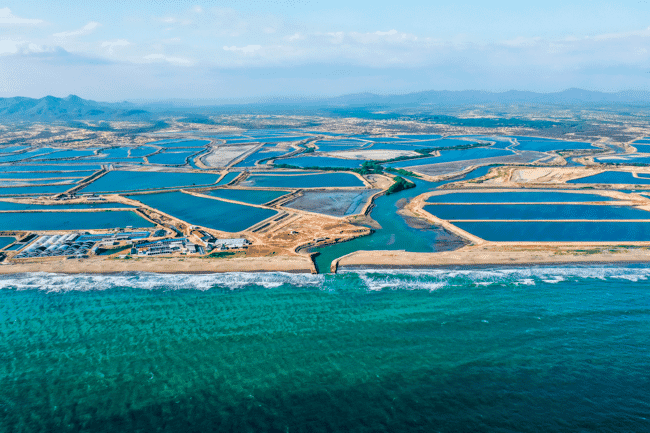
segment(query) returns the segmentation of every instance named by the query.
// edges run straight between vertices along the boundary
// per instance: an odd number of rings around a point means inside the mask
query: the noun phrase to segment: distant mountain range
[[[356,107],[378,108],[425,107],[431,105],[512,104],[555,105],[605,105],[612,104],[629,105],[650,104],[650,91],[623,91],[612,93],[591,91],[580,89],[569,89],[561,92],[551,93],[539,93],[523,91],[510,91],[498,93],[483,91],[427,91],[398,95],[380,95],[369,93],[352,94],[329,98],[311,99],[266,99],[255,103],[239,104],[212,104],[202,101],[200,105],[189,106],[181,101],[177,101],[137,104],[127,102],[109,103],[86,100],[74,95],[63,98],[48,96],[38,99],[24,97],[0,98],[0,119],[30,121],[95,119],[99,120],[126,119],[141,120],[155,118],[164,113],[175,114],[217,111],[222,112],[236,107],[236,111],[293,107],[305,109],[317,108]]]
[[[142,108],[126,102],[122,103],[104,103],[83,99],[74,95],[63,98],[48,96],[38,99],[23,97],[0,98],[0,119],[23,120],[62,120],[95,119],[101,120],[110,119],[149,117],[150,113]]]

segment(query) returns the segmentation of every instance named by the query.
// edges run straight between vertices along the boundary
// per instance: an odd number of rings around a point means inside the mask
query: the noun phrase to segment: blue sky
[[[650,88],[650,4],[644,1],[517,1],[341,1],[277,0],[225,1],[5,1],[0,0],[0,96],[65,96],[71,93],[87,98],[110,101],[176,99],[221,100],[245,100],[268,96],[311,97],[361,92],[400,93],[423,90],[511,90],[556,91],[574,87],[605,91]]]

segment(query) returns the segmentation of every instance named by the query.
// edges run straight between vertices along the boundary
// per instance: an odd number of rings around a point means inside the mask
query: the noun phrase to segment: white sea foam
[[[533,286],[539,283],[557,284],[565,281],[598,280],[625,280],[633,282],[650,280],[650,266],[632,266],[594,265],[592,266],[536,267],[461,269],[376,270],[344,271],[338,275],[295,274],[278,272],[260,273],[169,274],[145,273],[129,273],[105,275],[97,274],[76,274],[31,273],[0,276],[0,289],[37,289],[55,292],[101,290],[117,288],[132,288],[152,290],[208,290],[214,288],[238,289],[255,286],[271,289],[286,285],[297,287],[314,287],[326,290],[336,290],[349,287],[371,290],[395,289],[432,291],[447,287]]]
[[[72,274],[38,273],[15,274],[0,277],[0,289],[39,289],[49,291],[75,291],[103,290],[117,288],[124,288],[180,290],[206,290],[216,287],[235,289],[243,288],[249,286],[259,286],[267,288],[274,288],[286,284],[303,287],[322,285],[323,275],[295,274],[275,272],[273,273],[226,273],[204,274],[169,274],[147,273],[129,273],[109,275],[93,274]]]

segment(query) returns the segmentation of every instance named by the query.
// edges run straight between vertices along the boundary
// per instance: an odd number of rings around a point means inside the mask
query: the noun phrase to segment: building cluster
[[[247,239],[243,238],[230,238],[220,239],[215,237],[209,233],[203,230],[199,229],[195,231],[196,236],[201,240],[208,251],[211,251],[216,249],[219,250],[240,249],[247,248],[250,243]]]
[[[120,241],[132,241],[149,237],[149,232],[119,232],[121,233],[103,234],[75,233],[60,235],[51,235],[33,236],[37,238],[15,257],[19,259],[24,258],[64,257],[79,258],[86,258],[89,253],[94,253],[98,248],[107,244],[114,244]]]
[[[191,242],[186,238],[181,238],[164,239],[157,241],[140,243],[133,247],[131,253],[140,256],[148,256],[167,255],[176,253],[195,254],[193,253],[203,254],[205,253],[204,248]]]

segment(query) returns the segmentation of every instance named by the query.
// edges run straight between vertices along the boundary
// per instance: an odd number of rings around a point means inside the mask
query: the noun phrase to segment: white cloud
[[[174,57],[166,56],[162,54],[151,54],[143,57],[143,59],[150,61],[162,61],[181,66],[189,66],[193,64],[193,61],[189,59],[178,57]]]
[[[203,12],[203,8],[202,7],[197,5],[192,8],[192,11],[195,13],[201,13]]]
[[[397,30],[393,29],[392,30],[384,32],[382,31],[376,31],[374,34],[381,36],[390,36],[395,35],[398,33]]]
[[[300,33],[296,33],[286,38],[289,41],[294,41],[304,39],[304,35],[303,37]]]
[[[18,52],[18,50],[19,46],[23,44],[25,42],[15,40],[1,39],[0,42],[0,54],[14,54]]]
[[[37,19],[27,19],[18,17],[12,14],[9,8],[0,8],[0,24],[28,24],[32,25],[35,24],[39,24],[43,22],[43,20]]]
[[[80,29],[71,31],[57,33],[53,34],[54,37],[59,38],[68,38],[86,35],[91,33],[98,27],[101,25],[97,22],[91,21]]]
[[[124,39],[117,39],[119,40],[109,41],[105,41],[100,45],[104,48],[108,48],[108,53],[111,54],[113,53],[115,48],[117,48],[127,46],[132,44],[128,41]]]
[[[227,47],[229,46],[225,46],[222,48],[226,51],[230,51],[241,52],[245,54],[251,54],[255,52],[260,50],[262,47],[259,45],[246,45],[248,46],[240,47],[233,46]]]

